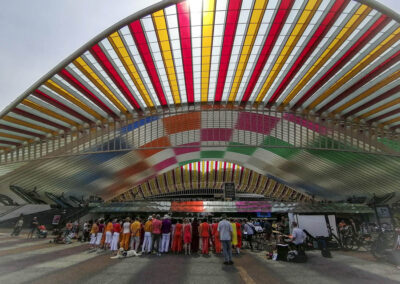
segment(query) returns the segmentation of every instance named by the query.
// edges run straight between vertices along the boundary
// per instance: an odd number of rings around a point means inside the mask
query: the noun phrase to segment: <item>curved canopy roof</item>
[[[235,182],[237,194],[250,194],[250,196],[263,196],[274,199],[280,200],[291,201],[295,200],[300,201],[310,200],[311,196],[301,193],[266,176],[233,163],[209,160],[188,163],[150,179],[113,198],[113,201],[127,201],[140,200],[153,197],[158,197],[160,198],[172,196],[190,196],[190,194],[206,193],[223,194],[224,182]]]
[[[310,111],[319,114],[331,114],[345,118],[358,119],[395,129],[400,127],[400,84],[400,25],[396,14],[373,1],[362,1],[368,5],[346,0],[205,0],[201,1],[163,1],[131,16],[105,31],[73,54],[28,90],[1,114],[0,125],[0,147],[7,148],[35,138],[102,120],[151,111],[158,108],[172,108],[179,105],[194,104],[226,104],[256,106],[279,106],[294,110]]]
[[[323,116],[327,115],[375,124],[395,130],[400,127],[400,17],[373,1],[323,0],[215,0],[173,1],[167,0],[134,14],[105,31],[69,57],[29,89],[0,115],[0,150],[45,137],[109,120],[130,117],[131,125],[117,129],[117,139],[132,147],[113,152],[61,157],[6,164],[0,167],[3,185],[16,185],[57,195],[67,192],[78,196],[94,194],[111,199],[147,182],[160,178],[190,162],[203,163],[210,160],[237,164],[254,172],[254,176],[282,184],[283,189],[294,189],[304,196],[316,195],[333,200],[352,194],[369,195],[396,191],[399,187],[400,160],[395,157],[362,153],[341,152],[340,136],[334,130],[326,131],[292,113],[275,116],[256,114],[252,108],[277,107],[281,110],[307,112]],[[229,117],[232,124],[207,123],[213,120],[213,113],[198,111],[203,108],[249,107]],[[313,145],[330,144],[335,151],[296,148],[296,141],[308,136],[311,128]],[[196,111],[187,112],[189,108],[182,108],[178,115],[165,118],[155,112],[194,104]],[[257,147],[248,144],[245,133],[255,133]],[[209,142],[224,141],[226,145],[216,151]],[[262,121],[270,126],[266,130],[250,122]],[[377,144],[393,145],[385,138],[379,137]],[[366,139],[356,143],[358,148],[366,148]],[[159,145],[164,149],[134,150]],[[267,147],[272,140],[277,147]],[[71,142],[71,149],[80,147]],[[190,124],[178,124],[183,119]],[[104,134],[98,134],[103,144]]]

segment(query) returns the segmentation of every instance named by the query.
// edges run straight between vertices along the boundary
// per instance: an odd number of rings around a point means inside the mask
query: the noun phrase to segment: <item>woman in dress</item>
[[[185,255],[190,255],[191,248],[192,234],[192,227],[190,223],[189,224],[188,219],[185,218],[184,220],[183,229],[183,233],[184,247]]]
[[[192,239],[191,248],[193,253],[197,253],[199,249],[199,233],[198,229],[199,225],[197,219],[198,218],[194,218],[193,222],[192,223]]]
[[[182,243],[183,231],[183,227],[179,219],[178,219],[175,227],[173,241],[172,248],[172,252],[179,253],[182,251]]]
[[[214,221],[212,225],[212,234],[213,238],[214,250],[216,254],[220,254],[221,252],[221,242],[219,237],[218,226],[218,222],[216,221]]]
[[[236,224],[233,219],[230,219],[230,223],[232,228],[232,238],[231,242],[233,247],[236,248],[238,242],[237,239],[237,231]]]
[[[237,245],[236,249],[238,254],[240,254],[240,250],[242,246],[242,232],[241,223],[240,225],[239,220],[237,220],[235,221],[236,225],[237,239]]]
[[[203,221],[200,225],[199,230],[200,235],[202,239],[202,254],[204,255],[208,255],[209,251],[209,247],[210,231],[210,226],[207,221],[207,219],[203,219]]]

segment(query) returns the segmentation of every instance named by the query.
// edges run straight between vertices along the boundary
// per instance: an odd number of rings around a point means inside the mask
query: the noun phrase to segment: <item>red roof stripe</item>
[[[0,124],[0,129],[6,130],[10,131],[27,135],[41,138],[45,138],[45,136],[44,135],[29,131],[13,127],[6,125],[4,125]]]
[[[398,114],[400,113],[400,108],[398,108],[396,109],[391,111],[376,117],[367,121],[368,123],[372,123],[377,121],[382,120],[393,115]]]
[[[222,98],[227,73],[235,36],[237,28],[238,19],[240,14],[240,8],[243,0],[230,0],[229,3],[226,19],[225,29],[223,43],[220,58],[218,77],[215,94],[215,102],[220,102]]]
[[[294,0],[283,0],[280,4],[279,10],[277,12],[270,30],[259,57],[248,85],[247,86],[242,99],[245,103],[249,99],[265,65],[273,48],[274,48],[276,42],[284,25],[293,5]]]
[[[398,51],[392,56],[386,60],[354,84],[333,99],[325,105],[320,109],[319,108],[318,113],[321,113],[327,110],[331,107],[339,102],[356,91],[358,89],[365,85],[368,81],[374,80],[377,76],[385,71],[399,61],[400,61],[400,51]]]
[[[177,4],[177,10],[179,26],[180,40],[182,56],[183,66],[185,76],[185,83],[188,103],[194,103],[194,91],[192,58],[191,35],[190,22],[190,18],[189,3],[186,1]]]
[[[77,89],[91,101],[100,108],[108,114],[115,118],[118,116],[101,100],[88,89],[78,80],[70,73],[66,70],[64,69],[58,74],[62,77]]]
[[[269,101],[270,104],[273,104],[284,90],[306,61],[311,55],[315,49],[325,36],[337,19],[341,14],[347,5],[350,0],[337,0],[325,17],[324,19],[299,56],[276,90],[272,96]]]
[[[7,144],[17,146],[21,145],[23,143],[9,141],[7,140],[0,140],[0,143],[3,144]]]
[[[345,114],[344,117],[348,117],[357,113],[373,105],[378,103],[383,100],[388,98],[400,92],[400,85],[389,90],[369,101],[360,106]]]
[[[38,121],[42,123],[47,124],[56,128],[62,129],[66,131],[67,130],[69,130],[69,128],[54,122],[38,116],[30,113],[26,111],[16,108],[15,108],[10,111],[30,119]]]
[[[140,20],[138,20],[131,23],[129,27],[137,48],[153,85],[161,105],[165,106],[167,103],[155,66],[151,54]]]
[[[90,124],[92,121],[78,112],[51,97],[39,90],[35,90],[32,95],[33,95],[46,102],[52,105],[77,118]]]
[[[128,101],[136,110],[140,110],[140,106],[137,102],[134,97],[131,93],[129,89],[126,85],[123,80],[115,69],[112,64],[108,59],[107,57],[101,49],[101,47],[97,44],[92,47],[90,51],[93,56],[99,63],[113,81],[115,84],[123,94],[124,96]]]
[[[294,110],[298,108],[331,78],[347,63],[380,31],[389,23],[391,19],[383,14],[367,31],[366,33],[362,35],[359,39],[331,68],[310,88],[297,102],[292,108]]]

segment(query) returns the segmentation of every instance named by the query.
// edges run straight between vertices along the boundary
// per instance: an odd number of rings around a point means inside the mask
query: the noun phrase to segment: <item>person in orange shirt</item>
[[[92,225],[90,234],[91,236],[90,244],[90,248],[95,248],[96,244],[96,239],[98,231],[99,231],[97,223],[97,221],[96,219],[94,223],[93,221],[93,225]]]
[[[125,221],[122,226],[122,238],[120,243],[120,247],[124,248],[124,250],[128,250],[129,248],[129,244],[131,235],[130,226],[131,226],[130,219],[128,216],[125,220]]]
[[[134,219],[136,220],[132,223],[130,228],[131,232],[131,238],[130,247],[131,249],[136,251],[137,253],[140,244],[141,226],[140,218],[138,216]]]
[[[202,254],[207,255],[208,255],[209,251],[209,247],[210,229],[210,225],[208,224],[206,219],[203,219],[203,223],[200,224],[199,229],[200,236],[202,237]]]
[[[105,231],[105,244],[104,248],[107,249],[109,249],[111,244],[112,238],[113,229],[113,225],[111,221],[112,220],[109,220],[106,226]]]
[[[142,252],[143,254],[146,250],[148,254],[149,253],[151,252],[152,240],[152,216],[150,216],[144,226],[144,239],[142,247]]]
[[[212,225],[212,236],[214,240],[213,242],[214,244],[214,249],[216,254],[220,254],[221,252],[221,242],[219,237],[218,226],[218,222],[215,220]]]

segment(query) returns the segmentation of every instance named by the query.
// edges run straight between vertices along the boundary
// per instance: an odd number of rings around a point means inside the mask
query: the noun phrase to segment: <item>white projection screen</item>
[[[329,233],[327,227],[326,220],[324,215],[298,215],[294,218],[298,220],[297,221],[299,228],[307,230],[313,237],[320,236],[328,237]]]

